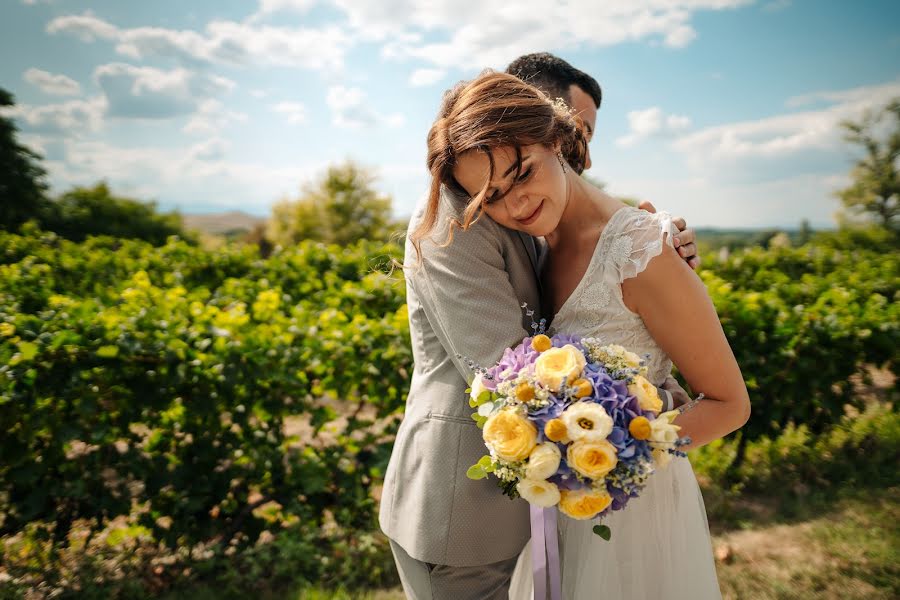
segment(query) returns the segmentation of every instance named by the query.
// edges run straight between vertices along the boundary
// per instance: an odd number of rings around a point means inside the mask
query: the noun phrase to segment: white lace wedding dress
[[[559,514],[559,531],[563,600],[667,600],[671,599],[700,600],[721,598],[717,579],[704,503],[688,458],[674,457],[668,466],[654,473],[640,497],[631,500],[625,509],[612,513],[602,521],[612,529],[612,540],[605,541],[591,531],[597,520],[578,521]],[[652,258],[661,254],[664,240],[671,245],[671,235],[676,232],[667,213],[652,214],[626,206],[613,215],[602,232],[584,277],[555,316],[552,325],[554,332],[601,338],[605,343],[619,344],[641,355],[650,354],[648,379],[660,386],[671,370],[672,363],[662,352],[646,329],[641,319],[624,305],[620,283],[644,270]],[[519,558],[510,589],[510,600],[530,600],[533,594],[530,543]]]

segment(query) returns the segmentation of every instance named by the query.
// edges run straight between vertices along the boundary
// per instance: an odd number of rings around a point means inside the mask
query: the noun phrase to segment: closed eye
[[[527,170],[520,174],[520,176],[516,179],[516,183],[521,183],[527,180],[530,177],[532,170],[531,166]]]

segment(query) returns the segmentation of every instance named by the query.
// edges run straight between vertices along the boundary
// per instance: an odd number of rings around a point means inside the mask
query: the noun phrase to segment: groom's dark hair
[[[516,59],[507,67],[506,72],[540,89],[552,98],[561,98],[571,107],[571,100],[569,89],[573,84],[578,86],[593,99],[598,110],[602,100],[602,91],[600,85],[594,78],[555,55],[545,52],[523,55]]]

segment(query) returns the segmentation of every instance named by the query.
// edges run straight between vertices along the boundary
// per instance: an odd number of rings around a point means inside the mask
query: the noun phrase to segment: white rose
[[[525,478],[517,484],[517,489],[521,497],[531,504],[541,507],[546,508],[552,507],[559,503],[560,497],[560,492],[558,488],[554,483],[544,480],[534,480]]]
[[[555,474],[559,468],[561,457],[561,452],[555,443],[551,442],[546,442],[537,446],[532,452],[529,458],[526,468],[526,478],[533,480],[543,480]]]

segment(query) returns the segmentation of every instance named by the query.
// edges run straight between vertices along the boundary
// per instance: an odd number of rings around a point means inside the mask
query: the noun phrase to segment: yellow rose
[[[556,418],[548,421],[545,426],[544,432],[548,439],[554,442],[559,442],[568,443],[569,440],[568,435],[568,429],[565,423],[560,419]]]
[[[636,396],[641,409],[647,411],[659,412],[663,406],[656,387],[643,376],[636,375],[632,383],[628,385],[628,390],[629,394]]]
[[[553,392],[557,392],[564,382],[568,383],[580,376],[586,364],[586,358],[574,345],[568,344],[560,348],[551,348],[539,356],[535,364],[535,377],[543,386]]]
[[[567,454],[568,465],[585,477],[593,479],[601,479],[617,465],[617,450],[608,440],[596,441],[582,440],[575,442],[568,447]]]
[[[607,492],[590,489],[572,490],[562,490],[560,496],[559,508],[562,513],[574,519],[581,520],[585,520],[590,519],[606,509],[612,502],[612,498]]]
[[[649,420],[642,416],[638,416],[631,421],[629,425],[629,431],[634,438],[638,440],[648,440],[651,434],[651,426]]]
[[[561,452],[555,443],[551,442],[545,442],[535,447],[529,457],[525,473],[526,478],[532,480],[543,480],[548,478],[555,474],[559,467],[561,459]]]
[[[550,349],[552,346],[552,340],[547,336],[543,334],[539,334],[532,339],[531,345],[533,349],[539,352],[543,352]]]
[[[486,444],[503,460],[513,462],[521,461],[527,458],[536,445],[537,433],[536,427],[514,409],[508,408],[500,411],[489,417],[484,426],[483,433],[483,438]]]
[[[545,480],[534,480],[526,478],[520,481],[516,487],[521,497],[531,504],[542,507],[547,508],[554,506],[560,501],[560,492],[556,484]]]

